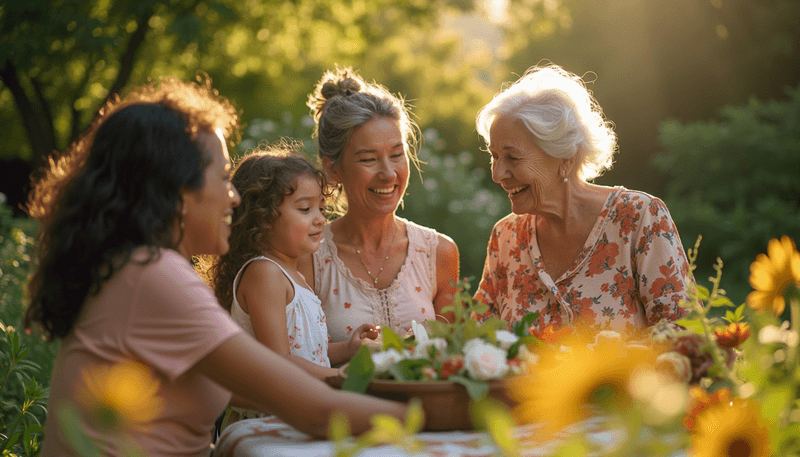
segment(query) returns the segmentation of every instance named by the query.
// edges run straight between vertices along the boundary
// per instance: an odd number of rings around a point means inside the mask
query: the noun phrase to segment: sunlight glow
[[[508,13],[509,0],[484,0],[482,6],[485,14],[489,21],[494,24],[502,24],[509,20]]]

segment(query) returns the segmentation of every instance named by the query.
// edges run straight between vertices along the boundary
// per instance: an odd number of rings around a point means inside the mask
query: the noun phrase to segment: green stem
[[[723,360],[722,352],[716,341],[716,335],[714,335],[709,326],[709,321],[707,317],[708,310],[711,308],[711,304],[721,295],[719,288],[722,272],[722,261],[718,257],[716,266],[714,267],[717,273],[717,277],[711,280],[713,287],[708,299],[708,304],[706,308],[699,299],[697,302],[697,307],[700,314],[700,321],[703,328],[705,338],[711,345],[711,354],[717,366],[719,366],[725,378],[729,380],[734,386],[737,392],[739,387],[743,384],[732,372],[728,367],[727,360]]]
[[[798,292],[795,292],[795,296],[789,297],[790,308],[791,330],[795,336],[795,341],[800,341],[800,298],[797,298]],[[787,361],[791,371],[789,372],[794,373],[796,366],[798,347],[788,348]],[[795,379],[794,375],[791,379]]]
[[[779,420],[781,430],[789,425],[789,415],[793,407],[795,400],[794,394],[797,390],[798,386],[798,380],[795,374],[797,370],[797,360],[798,346],[787,346],[787,355],[786,364],[788,371],[791,375],[789,377],[789,390],[792,394],[784,408]],[[796,289],[786,294],[790,305],[790,313],[791,331],[794,335],[794,342],[800,341],[800,289]]]
[[[0,447],[0,455],[3,455],[4,450],[5,451],[8,444],[15,431],[26,412],[26,409],[23,409],[21,413],[18,417],[10,431],[7,435],[8,439],[3,443],[2,447]]]

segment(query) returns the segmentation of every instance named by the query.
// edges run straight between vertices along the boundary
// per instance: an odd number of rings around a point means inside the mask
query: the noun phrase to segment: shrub
[[[771,238],[785,234],[796,237],[800,230],[800,97],[800,87],[787,90],[787,100],[761,102],[753,99],[746,106],[726,107],[719,112],[719,119],[683,125],[675,120],[661,125],[660,141],[666,151],[654,157],[655,166],[670,177],[665,198],[687,249],[700,233],[703,237],[704,255],[697,263],[701,265],[714,265],[712,253],[720,256],[725,264],[726,275],[724,286],[735,303],[742,303],[748,289],[749,264]],[[713,274],[709,269],[698,272],[698,279]]]

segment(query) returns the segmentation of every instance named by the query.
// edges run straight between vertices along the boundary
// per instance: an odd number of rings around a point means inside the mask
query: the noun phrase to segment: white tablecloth
[[[335,447],[332,442],[317,440],[295,429],[273,416],[268,418],[242,420],[227,427],[218,441],[213,457],[326,457],[334,455]],[[421,453],[409,454],[398,447],[385,445],[366,449],[359,453],[357,457],[401,457],[420,456],[443,457],[486,457],[502,455],[487,433],[474,431],[454,431],[450,432],[424,432],[414,436],[425,445]],[[603,431],[599,429],[600,419],[590,419],[568,429],[563,433],[562,439],[575,432],[585,433],[589,441],[613,447],[615,442],[624,437],[613,431]],[[556,440],[531,446],[529,440],[524,447],[523,455],[533,457],[548,456],[554,454],[563,443],[563,439]],[[527,426],[515,428],[515,434],[520,440],[530,435],[535,427]],[[676,451],[673,457],[686,456],[683,452]]]

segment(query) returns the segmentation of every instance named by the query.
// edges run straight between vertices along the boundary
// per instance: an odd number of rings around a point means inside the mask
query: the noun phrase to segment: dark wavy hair
[[[210,268],[206,277],[214,290],[219,302],[225,309],[230,310],[233,298],[233,282],[238,272],[247,261],[264,253],[269,245],[270,228],[281,215],[279,209],[286,196],[293,194],[296,189],[296,178],[304,174],[316,178],[325,196],[331,195],[323,172],[302,155],[301,143],[290,143],[285,141],[269,146],[263,144],[239,160],[233,173],[232,183],[241,196],[241,203],[234,210],[229,241],[230,249],[227,253],[212,260]]]
[[[72,329],[85,301],[98,293],[105,282],[130,261],[133,250],[141,246],[148,247],[150,261],[158,255],[159,248],[175,248],[174,229],[180,218],[180,193],[182,189],[200,189],[204,184],[204,171],[211,161],[197,133],[221,130],[224,137],[239,137],[239,116],[228,100],[212,90],[210,78],[198,77],[196,82],[185,82],[175,78],[167,78],[133,90],[123,99],[116,97],[103,107],[87,133],[70,147],[58,160],[52,160],[42,179],[35,184],[28,206],[29,214],[40,221],[37,268],[28,285],[30,305],[25,314],[25,326],[40,325],[49,340],[66,337]]]

